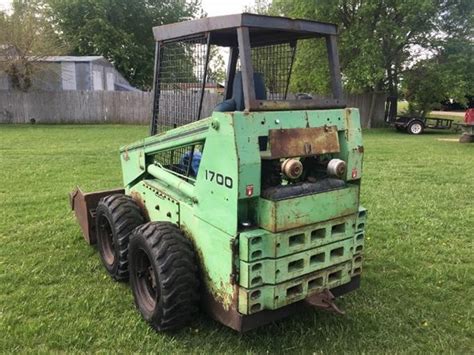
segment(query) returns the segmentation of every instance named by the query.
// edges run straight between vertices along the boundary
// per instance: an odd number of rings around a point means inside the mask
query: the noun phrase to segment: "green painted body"
[[[175,222],[194,242],[207,292],[224,310],[233,309],[244,315],[277,309],[322,291],[350,282],[351,278],[360,274],[367,212],[359,205],[359,192],[362,169],[363,147],[358,111],[354,109],[334,109],[330,110],[299,111],[214,113],[211,117],[149,137],[121,148],[121,158],[125,190],[143,206],[150,220]],[[261,197],[261,173],[262,157],[257,137],[268,136],[269,130],[337,126],[340,153],[331,154],[331,158],[343,159],[347,165],[345,179],[347,187],[331,191],[273,201]],[[156,164],[154,156],[160,152],[193,144],[203,144],[202,157],[195,181],[187,181]],[[209,171],[223,176],[220,181],[209,179]],[[242,222],[252,221],[252,226],[243,228]]]

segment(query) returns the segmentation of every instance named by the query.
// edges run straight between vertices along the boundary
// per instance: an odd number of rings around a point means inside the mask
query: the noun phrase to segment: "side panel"
[[[195,195],[198,199],[198,204],[194,210],[195,216],[203,220],[230,235],[236,235],[237,231],[238,201],[237,191],[239,179],[239,169],[231,114],[214,113],[213,118],[213,124],[207,135],[202,154],[202,157],[195,185]]]
[[[129,195],[135,199],[145,212],[148,219],[152,221],[165,221],[180,225],[180,205],[179,200],[166,193],[166,188],[162,185],[153,180],[142,180],[131,188],[128,192]]]
[[[362,139],[359,112],[357,109],[346,109],[344,114],[345,126],[346,127],[344,131],[340,132],[341,154],[340,158],[347,162],[347,166],[346,179],[347,181],[360,179],[362,175],[362,164],[364,148],[363,146]]]
[[[228,234],[199,218],[194,218],[196,209],[187,205],[183,204],[181,208],[182,221],[181,226],[182,230],[190,237],[195,246],[200,266],[200,273],[205,286],[205,297],[210,297],[221,304],[224,310],[229,310],[236,307],[237,300],[236,289],[233,283],[233,274],[235,273],[234,262],[234,246],[236,242],[236,237]]]

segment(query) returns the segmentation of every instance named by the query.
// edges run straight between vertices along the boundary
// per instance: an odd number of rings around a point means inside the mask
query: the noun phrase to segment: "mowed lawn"
[[[62,351],[229,353],[247,353],[436,352],[473,353],[474,344],[474,145],[437,140],[458,138],[452,134],[426,134],[418,137],[387,130],[365,132],[365,161],[361,200],[369,212],[364,268],[361,289],[342,298],[337,302],[348,314],[342,316],[314,310],[241,335],[201,315],[188,327],[179,332],[159,334],[149,328],[134,307],[131,292],[126,284],[113,282],[106,274],[95,250],[85,244],[68,204],[67,194],[77,183],[87,191],[121,186],[121,176],[118,147],[147,135],[147,127],[106,125],[96,126],[15,126],[1,125],[0,130],[0,352],[23,351],[39,352]]]

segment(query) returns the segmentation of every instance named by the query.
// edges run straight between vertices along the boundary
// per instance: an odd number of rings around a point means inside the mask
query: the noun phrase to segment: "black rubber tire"
[[[461,143],[474,143],[474,135],[464,134],[460,136],[459,141]]]
[[[424,126],[423,122],[419,121],[413,121],[407,126],[406,130],[409,134],[416,135],[420,135],[422,134],[424,130]],[[416,129],[415,131],[415,127],[419,127],[418,126],[422,128],[420,129]]]
[[[121,194],[115,194],[102,198],[99,202],[96,211],[96,220],[97,246],[103,263],[107,271],[113,279],[120,281],[124,281],[128,280],[128,255],[129,239],[133,231],[136,227],[145,223],[145,219],[141,210],[137,203],[129,196]]]
[[[134,230],[130,243],[129,258],[130,282],[136,306],[144,318],[155,330],[160,331],[178,329],[186,325],[198,310],[199,296],[199,283],[198,270],[193,245],[176,225],[168,222],[149,222]]]

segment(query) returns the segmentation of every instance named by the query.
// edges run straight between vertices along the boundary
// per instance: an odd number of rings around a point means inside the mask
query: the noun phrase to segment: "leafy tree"
[[[418,63],[405,74],[404,89],[405,98],[409,101],[408,112],[425,117],[435,106],[435,104],[440,102],[446,98],[446,93],[448,90],[446,83],[443,79],[443,74],[438,69],[435,61],[433,61]]]
[[[420,59],[420,54],[433,56],[440,52],[452,37],[463,38],[472,37],[473,14],[474,2],[470,0],[373,0],[369,1],[357,0],[316,1],[310,0],[274,0],[271,6],[274,12],[287,16],[320,20],[338,24],[340,29],[339,46],[341,68],[346,89],[350,91],[374,91],[385,90],[392,96],[397,96],[404,72]],[[302,48],[297,59],[301,64],[295,68],[297,86],[307,88],[320,86],[319,80],[327,76],[323,71],[325,56],[320,55],[315,45],[307,48]],[[444,37],[449,40],[442,41],[439,36]]]
[[[45,68],[38,64],[46,56],[62,54],[65,49],[64,45],[59,39],[51,23],[46,19],[39,15],[44,8],[40,1],[25,1],[17,0],[13,2],[13,10],[11,14],[4,12],[0,12],[0,72],[5,72],[9,77],[13,87],[18,90],[27,91],[31,88],[33,76]]]
[[[468,68],[474,68],[474,49],[471,43],[461,40],[451,39],[437,55],[433,57],[419,62],[404,73],[403,90],[404,96],[409,102],[409,111],[424,116],[431,110],[438,107],[440,102],[447,98],[451,98],[460,103],[466,103],[467,99],[466,94],[474,93],[474,71]]]
[[[200,0],[58,0],[45,0],[50,7],[50,15],[60,30],[61,36],[72,48],[71,54],[78,55],[102,55],[110,61],[132,84],[148,90],[152,85],[154,54],[154,38],[152,32],[152,27],[168,23],[183,21],[201,16]]]
[[[225,63],[223,55],[216,46],[211,46],[210,53],[210,61],[208,69],[207,80],[208,82],[219,83],[224,83],[226,78],[226,74]]]

